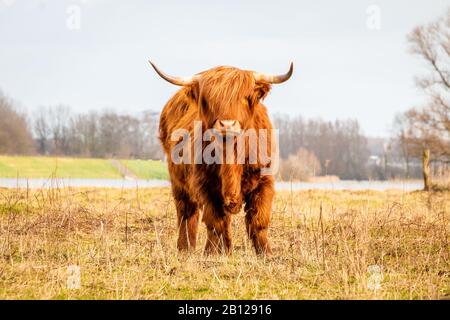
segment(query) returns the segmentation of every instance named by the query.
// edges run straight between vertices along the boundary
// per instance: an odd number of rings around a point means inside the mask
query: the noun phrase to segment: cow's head
[[[271,88],[271,84],[278,84],[287,81],[291,76],[293,72],[293,63],[291,63],[289,71],[285,74],[281,75],[268,75],[246,70],[242,70],[232,67],[226,67],[222,66],[199,73],[191,77],[176,77],[167,75],[150,62],[154,69],[162,78],[171,83],[180,86],[184,86],[188,88],[191,96],[197,103],[199,108],[199,112],[203,122],[207,129],[213,128],[224,134],[237,134],[251,126],[252,116],[258,106],[259,101],[265,97]]]

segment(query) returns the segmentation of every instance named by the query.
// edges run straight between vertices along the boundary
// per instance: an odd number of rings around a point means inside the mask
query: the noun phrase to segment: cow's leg
[[[179,251],[194,250],[196,246],[196,242],[198,225],[199,211],[197,205],[192,201],[187,193],[183,190],[179,188],[174,187],[173,192],[177,213],[177,217],[179,233],[177,244]]]
[[[272,203],[274,195],[274,181],[272,176],[263,176],[261,181],[257,188],[245,197],[246,202],[245,207],[246,216],[245,217],[247,233],[249,237],[252,241],[257,254],[272,254],[268,239],[268,228],[270,221]]]
[[[203,220],[206,225],[207,229],[207,242],[205,248],[205,254],[222,253],[231,253],[232,244],[231,225],[231,214],[225,214],[223,210],[219,210],[215,207],[213,203],[209,203],[204,206],[203,213]]]
[[[222,178],[221,185],[221,191],[223,199],[223,207],[224,211],[228,214],[234,214],[238,213],[242,205],[241,180],[243,169],[242,165],[232,164],[222,164],[220,174]]]

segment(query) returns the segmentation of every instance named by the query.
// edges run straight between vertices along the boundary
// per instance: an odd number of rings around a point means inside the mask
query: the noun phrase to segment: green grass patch
[[[112,166],[109,160],[105,159],[90,159],[76,158],[54,157],[35,157],[13,156],[0,156],[0,177],[5,178],[14,178],[18,176],[21,178],[47,178],[53,176],[60,178],[101,178],[120,179],[122,178],[117,169]]]
[[[58,178],[75,178],[122,179],[120,172],[112,165],[109,159],[72,158],[64,157],[47,157],[37,156],[33,157],[23,156],[0,156],[0,178],[37,178],[48,178],[54,176]],[[121,160],[122,163],[140,179],[162,179],[160,180],[168,179],[168,173],[166,164],[160,161],[154,160]]]
[[[155,179],[168,180],[168,172],[166,163],[156,160],[122,160],[121,162],[138,177],[141,179],[145,179],[147,180],[151,179]]]

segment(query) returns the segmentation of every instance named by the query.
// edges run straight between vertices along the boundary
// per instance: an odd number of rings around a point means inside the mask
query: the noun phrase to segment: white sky
[[[366,135],[388,135],[394,114],[422,102],[424,98],[414,85],[414,77],[424,72],[423,63],[419,58],[409,54],[406,36],[414,26],[429,22],[443,14],[450,5],[450,0],[421,0],[372,1],[360,0],[334,1],[192,1],[34,0],[0,0],[0,88],[31,112],[41,105],[68,104],[75,112],[108,107],[123,111],[137,112],[147,109],[159,111],[177,88],[163,81],[149,67],[147,61],[151,57],[165,72],[176,75],[190,75],[218,65],[228,65],[270,73],[284,73],[292,60],[295,65],[294,76],[288,83],[274,86],[266,102],[272,113],[300,114],[306,117],[320,117],[324,119],[358,118]],[[365,25],[369,16],[366,11],[371,4],[380,7],[380,30],[371,30]],[[67,11],[74,4],[80,7],[80,30],[72,30],[66,26],[71,13]]]

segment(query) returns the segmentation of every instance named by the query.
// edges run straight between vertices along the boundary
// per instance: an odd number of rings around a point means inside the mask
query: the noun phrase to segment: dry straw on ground
[[[266,259],[256,257],[245,235],[242,212],[234,218],[234,253],[230,256],[204,256],[202,250],[205,240],[205,229],[201,225],[197,251],[191,254],[179,254],[176,249],[176,228],[174,206],[168,188],[131,190],[58,188],[47,190],[0,190],[0,299],[278,299],[437,299],[450,297],[450,265],[449,234],[450,192],[431,193],[392,191],[310,191],[277,193],[270,233],[274,255]],[[79,266],[81,276],[79,289],[68,287],[68,274],[73,266]]]

